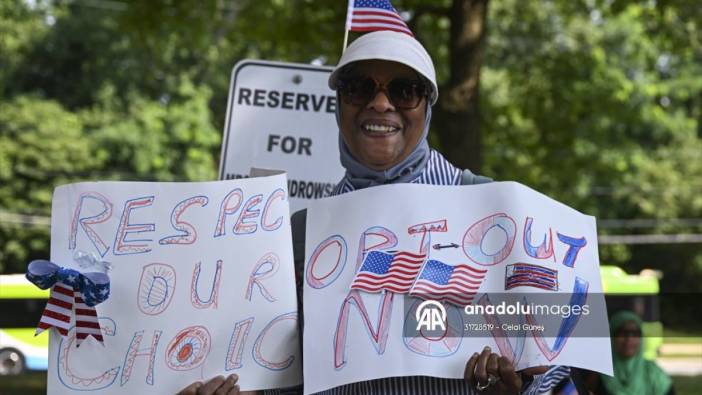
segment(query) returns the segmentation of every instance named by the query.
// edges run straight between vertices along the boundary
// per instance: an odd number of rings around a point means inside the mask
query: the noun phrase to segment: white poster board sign
[[[243,60],[234,67],[232,73],[220,165],[220,179],[233,179],[245,177],[251,167],[283,169],[288,173],[291,213],[303,208],[312,200],[329,195],[344,173],[339,161],[338,140],[338,128],[335,121],[336,99],[335,93],[328,88],[327,81],[332,69],[328,67],[254,60]]]
[[[313,393],[348,383],[392,376],[422,375],[462,379],[467,359],[485,346],[512,360],[517,370],[538,365],[567,365],[612,374],[608,324],[600,279],[595,220],[520,184],[508,181],[471,186],[442,186],[403,184],[374,187],[318,201],[308,207],[304,295],[304,363],[305,393]],[[421,302],[433,299],[442,301],[439,307]]]
[[[110,298],[95,307],[104,333],[104,346],[90,336],[77,348],[73,329],[65,338],[51,329],[48,382],[48,393],[69,394],[92,392],[103,394],[159,394],[174,393],[194,381],[234,373],[239,375],[241,389],[258,389],[296,385],[301,380],[297,322],[297,309],[285,174],[275,176],[224,181],[195,183],[97,182],[65,185],[55,189],[52,208],[51,261],[61,266],[85,272],[76,261],[77,254],[91,255],[110,264]]]

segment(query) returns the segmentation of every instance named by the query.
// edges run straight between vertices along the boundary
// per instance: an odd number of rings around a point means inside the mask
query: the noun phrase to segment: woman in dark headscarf
[[[643,355],[641,336],[642,321],[636,314],[630,311],[620,311],[612,316],[610,322],[614,375],[613,377],[601,375],[601,385],[598,393],[606,395],[658,395],[675,394],[670,377],[653,361],[645,359]]]

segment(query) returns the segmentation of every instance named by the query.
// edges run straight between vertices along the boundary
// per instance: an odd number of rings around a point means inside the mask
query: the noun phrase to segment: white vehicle
[[[11,275],[0,275],[0,324],[0,376],[17,375],[29,370],[46,370],[48,365],[48,330],[35,337],[36,327],[49,295],[49,290],[41,290],[31,283],[21,274],[13,274]]]

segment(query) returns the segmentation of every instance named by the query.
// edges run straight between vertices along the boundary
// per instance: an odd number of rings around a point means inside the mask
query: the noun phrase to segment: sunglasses
[[[429,88],[421,80],[404,78],[397,78],[382,84],[370,77],[357,76],[353,77],[339,79],[337,86],[338,91],[342,99],[348,104],[356,106],[364,106],[374,99],[380,91],[384,92],[393,106],[402,110],[409,110],[418,107],[422,100],[429,95]]]

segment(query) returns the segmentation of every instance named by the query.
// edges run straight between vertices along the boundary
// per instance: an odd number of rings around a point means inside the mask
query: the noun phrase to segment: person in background
[[[671,395],[675,394],[671,378],[653,361],[643,358],[642,337],[642,320],[634,313],[630,311],[621,311],[614,314],[610,320],[610,331],[611,335],[614,376],[599,375],[600,383],[595,393],[605,395]]]
[[[406,34],[390,31],[377,31],[362,35],[347,48],[329,79],[329,86],[337,92],[340,160],[347,173],[332,192],[337,195],[380,185],[400,183],[414,183],[440,185],[461,185],[490,182],[489,178],[478,176],[455,167],[438,152],[430,148],[427,140],[431,117],[431,106],[437,102],[438,90],[433,63],[425,48],[414,38]],[[375,395],[388,394],[534,394],[548,391],[563,378],[569,376],[569,368],[561,366],[531,368],[516,372],[511,362],[486,346],[468,358],[463,379],[450,379],[421,376],[393,377],[354,383],[324,391],[322,395],[345,394]],[[301,273],[304,262],[304,218],[296,213],[291,220],[292,224],[296,271]],[[195,383],[179,395],[237,394],[228,387],[224,390],[210,381],[195,388]],[[299,388],[293,392],[283,390],[265,391],[266,394],[302,393]],[[218,376],[217,382],[224,386],[227,381]],[[300,322],[305,317],[300,306]]]

